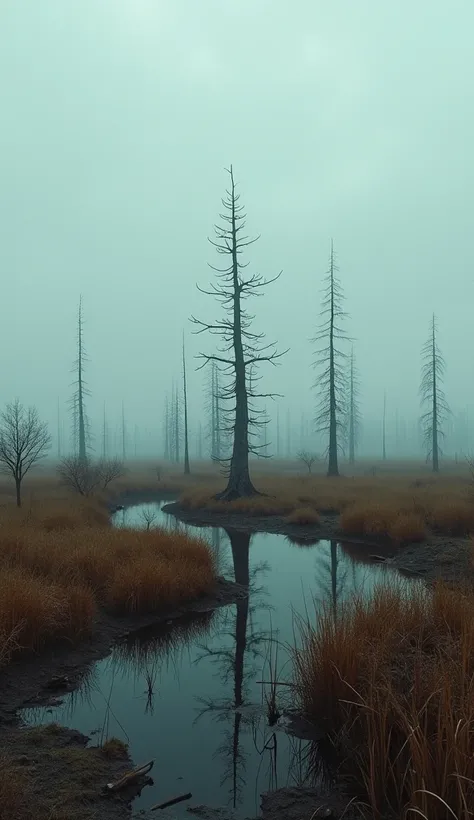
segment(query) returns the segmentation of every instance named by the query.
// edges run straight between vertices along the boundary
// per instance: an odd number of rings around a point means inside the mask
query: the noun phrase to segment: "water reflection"
[[[288,705],[289,687],[276,686],[276,703],[269,706],[270,690],[260,682],[271,679],[276,664],[278,680],[284,683],[291,670],[286,649],[294,640],[294,615],[317,617],[317,608],[328,603],[336,619],[341,602],[355,591],[364,591],[385,575],[385,566],[367,567],[355,562],[337,542],[319,541],[313,545],[289,543],[284,536],[259,534],[253,536],[236,530],[186,527],[162,512],[162,505],[155,505],[143,516],[143,506],[115,514],[115,523],[120,526],[161,527],[183,530],[207,539],[215,552],[222,571],[248,589],[249,595],[220,610],[137,632],[115,646],[110,656],[93,666],[82,687],[49,712],[30,709],[26,716],[32,723],[53,719],[93,735],[93,743],[114,734],[129,742],[131,754],[138,764],[154,757],[159,775],[154,786],[144,791],[133,805],[141,809],[167,798],[171,792],[193,792],[193,802],[216,806],[228,803],[242,817],[257,816],[260,792],[288,785],[324,784],[328,776],[326,745],[287,736],[276,723],[273,711]],[[177,817],[187,817],[186,806],[174,809]]]

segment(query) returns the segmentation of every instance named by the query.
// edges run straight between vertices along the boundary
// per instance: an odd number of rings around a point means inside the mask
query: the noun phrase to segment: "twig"
[[[192,797],[192,793],[188,791],[188,793],[181,795],[160,804],[157,804],[151,807],[150,811],[153,811],[163,809],[189,799]]]
[[[106,787],[108,791],[115,792],[136,781],[140,777],[149,773],[154,765],[154,760],[152,760],[147,763],[137,767],[131,771],[127,773],[119,780],[114,783],[108,783]]]

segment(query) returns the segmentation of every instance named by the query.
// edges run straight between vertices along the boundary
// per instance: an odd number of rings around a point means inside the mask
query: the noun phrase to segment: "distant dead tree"
[[[25,408],[17,398],[14,402],[7,404],[6,409],[0,414],[0,462],[3,472],[12,475],[15,482],[17,507],[21,507],[21,485],[26,474],[35,463],[45,457],[51,445],[51,437],[49,433],[47,424],[40,421],[36,407]]]
[[[314,366],[321,371],[314,386],[321,396],[316,417],[317,432],[327,433],[329,439],[327,451],[328,457],[327,477],[339,476],[338,461],[338,434],[343,423],[345,393],[347,381],[345,377],[344,366],[346,355],[338,346],[339,342],[349,339],[340,324],[347,314],[342,310],[343,292],[336,274],[338,270],[335,260],[333,242],[331,239],[330,260],[329,269],[325,278],[321,313],[322,321],[320,328],[312,342],[321,342],[323,346],[317,350],[317,356]]]
[[[123,462],[117,458],[94,461],[89,458],[83,459],[78,456],[70,456],[61,461],[57,469],[63,484],[83,496],[87,497],[99,490],[105,490],[112,481],[122,476],[125,472]]]
[[[187,386],[185,352],[184,333],[183,331],[182,350],[183,385],[184,422],[184,474],[190,474],[189,451],[188,420]]]
[[[140,516],[145,526],[145,530],[148,531],[156,527],[157,516],[157,512],[152,508],[146,508],[141,511]]]
[[[297,457],[307,468],[309,473],[311,474],[313,465],[318,461],[318,455],[310,453],[304,450],[298,452]]]
[[[360,429],[361,417],[359,406],[360,382],[355,360],[354,348],[352,346],[350,360],[348,391],[346,427],[346,434],[348,449],[348,458],[350,464],[355,464],[356,452]]]
[[[87,359],[83,341],[83,319],[82,296],[79,301],[78,319],[77,340],[77,358],[74,363],[73,370],[78,375],[74,383],[74,392],[70,402],[73,418],[73,427],[72,432],[73,436],[74,450],[81,459],[86,459],[90,443],[90,426],[85,406],[85,397],[91,395],[84,379],[84,370]]]
[[[421,415],[420,422],[427,448],[427,460],[431,459],[433,471],[438,473],[441,450],[440,439],[444,436],[442,425],[450,412],[442,387],[442,383],[445,370],[445,362],[437,343],[437,327],[435,315],[433,314],[429,336],[422,349],[422,361],[420,395],[422,408],[427,407],[426,411]]]
[[[232,404],[224,412],[232,438],[232,455],[226,460],[228,479],[226,489],[215,497],[221,500],[230,500],[257,494],[249,475],[249,425],[251,421],[249,410],[248,375],[251,369],[262,362],[276,364],[283,354],[276,352],[275,345],[263,343],[264,334],[251,331],[252,317],[242,304],[247,297],[260,295],[265,286],[277,280],[281,274],[267,281],[259,273],[244,278],[243,269],[247,266],[239,260],[245,248],[257,241],[258,237],[251,239],[242,234],[245,226],[245,216],[236,191],[232,165],[229,170],[230,186],[222,202],[224,211],[220,216],[224,224],[215,227],[217,241],[209,240],[219,254],[230,257],[228,265],[222,269],[209,266],[217,272],[218,283],[211,285],[209,291],[198,288],[203,293],[216,297],[227,315],[215,323],[204,322],[192,316],[191,321],[199,327],[198,334],[206,331],[220,337],[222,343],[215,354],[199,354],[205,360],[201,367],[210,362],[217,362],[221,367],[221,371],[228,380],[219,393],[223,401]]]
[[[386,461],[387,457],[386,450],[386,403],[387,405],[386,398],[386,391],[384,391],[383,408],[382,431],[382,461]]]

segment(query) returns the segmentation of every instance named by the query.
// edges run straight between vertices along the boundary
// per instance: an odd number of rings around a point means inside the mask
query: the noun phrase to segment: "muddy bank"
[[[146,782],[144,777],[132,790],[110,793],[106,788],[108,783],[118,781],[131,766],[127,748],[121,745],[101,748],[93,747],[86,748],[89,739],[81,733],[53,724],[41,727],[27,728],[11,727],[2,731],[2,757],[0,761],[0,818],[25,820],[33,818],[40,820],[93,820],[99,816],[102,820],[129,820],[132,797],[137,795]]]
[[[76,688],[80,683],[90,664],[108,655],[114,643],[152,625],[184,622],[232,603],[248,595],[247,589],[220,576],[213,591],[209,594],[181,606],[173,611],[157,615],[118,617],[102,612],[96,622],[92,636],[75,645],[63,641],[46,648],[39,654],[22,655],[12,661],[0,674],[0,729],[6,724],[14,724],[17,720],[17,711],[23,707],[35,705],[48,705],[61,695]]]
[[[205,510],[188,510],[175,501],[163,507],[163,512],[173,515],[182,522],[198,527],[221,527],[253,533],[267,533],[283,535],[295,543],[309,544],[324,540],[337,540],[345,551],[351,554],[356,560],[371,562],[375,557],[382,559],[407,576],[416,577],[430,581],[440,579],[450,583],[474,583],[474,569],[472,541],[468,538],[452,538],[429,533],[425,542],[397,545],[387,539],[378,538],[364,539],[351,538],[340,530],[338,514],[321,514],[320,525],[300,525],[290,524],[281,516],[256,517]]]

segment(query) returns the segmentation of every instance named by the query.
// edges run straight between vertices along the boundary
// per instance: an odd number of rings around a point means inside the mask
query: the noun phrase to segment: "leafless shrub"
[[[76,456],[71,456],[63,459],[58,467],[58,472],[63,483],[71,489],[83,496],[87,497],[99,490],[105,490],[111,482],[124,474],[123,462],[116,458],[94,461]]]
[[[297,453],[297,458],[304,463],[307,468],[309,473],[311,473],[313,465],[318,461],[318,457],[315,453],[310,453],[307,451],[303,450]]]

